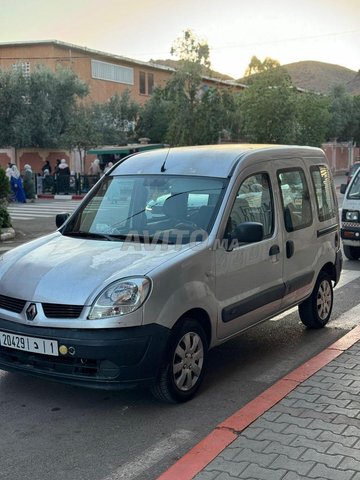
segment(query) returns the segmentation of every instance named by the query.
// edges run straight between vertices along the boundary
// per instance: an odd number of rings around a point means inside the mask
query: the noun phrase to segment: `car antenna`
[[[170,149],[168,149],[168,151],[166,155],[165,159],[161,167],[161,171],[162,173],[166,171],[166,167],[165,166],[169,153]]]

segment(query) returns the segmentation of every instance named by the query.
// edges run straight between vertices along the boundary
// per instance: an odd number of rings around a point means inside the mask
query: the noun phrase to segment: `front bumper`
[[[341,237],[344,245],[356,246],[360,246],[360,225],[358,224],[353,224],[351,225],[343,225],[341,229]]]
[[[340,278],[341,272],[342,271],[343,259],[342,251],[340,249],[336,252],[335,267],[335,274],[336,276],[335,281],[335,285],[337,284]]]
[[[0,369],[14,371],[61,382],[81,386],[111,390],[136,387],[140,384],[151,384],[156,377],[162,360],[171,330],[156,324],[137,327],[99,330],[65,329],[29,326],[0,319],[0,330],[7,333],[52,340],[57,340],[59,346],[64,345],[72,354],[68,353],[64,355],[54,356],[28,352],[0,346]]]

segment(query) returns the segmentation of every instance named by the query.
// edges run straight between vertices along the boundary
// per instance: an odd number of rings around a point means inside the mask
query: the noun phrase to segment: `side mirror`
[[[236,229],[235,234],[236,240],[242,243],[254,243],[263,240],[264,236],[264,228],[262,223],[256,222],[242,222]]]
[[[66,221],[69,217],[71,215],[68,213],[59,213],[61,214],[57,214],[56,217],[55,221],[57,228],[60,228]]]
[[[227,244],[226,251],[230,252],[241,243],[251,243],[260,242],[264,237],[264,227],[262,223],[256,222],[244,222],[236,227],[235,231],[233,231],[229,234],[224,237],[227,239]]]
[[[341,184],[340,187],[340,192],[341,194],[345,194],[346,190],[348,185],[346,184]]]

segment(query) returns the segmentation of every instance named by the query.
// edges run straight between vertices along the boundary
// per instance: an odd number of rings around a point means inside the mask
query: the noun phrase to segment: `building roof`
[[[133,59],[131,58],[97,50],[53,39],[53,40],[22,41],[8,42],[0,42],[0,47],[16,47],[23,46],[52,45],[66,49],[71,49],[91,55],[96,55],[119,61],[136,64],[136,65],[150,67],[159,70],[171,72],[175,72],[177,70],[172,67],[162,65],[151,62],[147,62]],[[209,81],[224,85],[244,88],[246,86],[235,81],[215,78],[207,76],[203,76],[202,78]],[[40,59],[44,57],[39,57]]]

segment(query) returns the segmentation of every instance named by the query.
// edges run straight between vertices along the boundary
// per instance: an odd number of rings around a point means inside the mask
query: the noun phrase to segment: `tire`
[[[193,398],[200,386],[203,380],[207,361],[208,343],[204,329],[197,321],[190,319],[185,319],[180,326],[174,330],[173,334],[156,382],[151,389],[152,394],[159,400],[169,403],[178,403],[185,402]]]
[[[326,272],[320,272],[312,293],[309,298],[299,305],[299,313],[302,323],[307,327],[311,329],[318,329],[324,327],[327,323],[330,317],[333,305],[333,290],[331,277]]]
[[[345,245],[343,245],[344,253],[346,257],[350,260],[358,260],[360,256],[360,247],[356,247]]]

